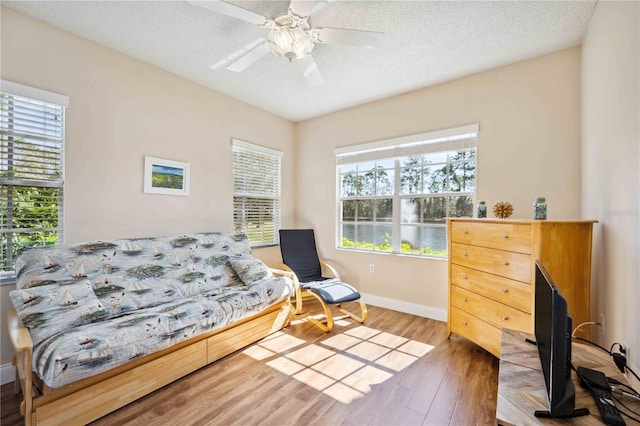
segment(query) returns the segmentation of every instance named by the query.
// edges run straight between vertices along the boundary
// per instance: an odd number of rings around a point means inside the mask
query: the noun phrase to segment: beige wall
[[[398,300],[406,304],[426,305],[440,310],[447,309],[447,261],[339,250],[335,249],[336,221],[336,173],[334,149],[338,147],[475,123],[479,123],[477,178],[477,198],[492,206],[499,201],[510,201],[514,207],[514,218],[531,218],[534,197],[546,196],[549,206],[549,219],[578,219],[580,214],[580,47],[552,54],[435,86],[299,123],[296,130],[297,154],[298,180],[296,202],[297,226],[315,228],[321,256],[333,260],[345,274],[343,278],[354,283],[364,294]],[[375,264],[375,273],[368,272],[370,263]]]
[[[636,367],[640,365],[640,261],[640,57],[639,30],[640,2],[599,2],[590,23],[583,47],[582,122],[582,159],[583,165],[582,182],[583,200],[582,205],[583,215],[600,221],[594,241],[593,276],[594,293],[592,315],[595,320],[601,314],[605,315],[605,334],[602,339],[608,348],[613,342],[622,342],[631,346],[631,360]]]
[[[67,112],[66,135],[65,238],[70,243],[89,240],[142,236],[165,235],[195,231],[220,231],[232,229],[231,137],[234,137],[284,151],[283,174],[282,224],[292,226],[294,213],[294,127],[293,123],[139,61],[6,8],[1,9],[1,78],[70,96],[70,107]],[[142,193],[144,155],[189,162],[191,167],[190,197],[146,194]],[[0,364],[8,364],[12,352],[8,343],[5,320],[8,304],[8,287],[2,287],[0,312],[1,342]]]
[[[478,197],[492,206],[497,201],[512,201],[516,218],[529,218],[534,197],[547,196],[550,218],[564,219],[581,218],[597,219],[593,283],[608,290],[594,290],[595,316],[604,310],[613,338],[625,339],[638,349],[638,269],[631,264],[638,259],[638,125],[634,127],[629,114],[638,114],[638,55],[638,4],[614,5],[599,2],[582,55],[578,47],[311,120],[296,125],[166,72],[2,7],[1,78],[68,95],[72,103],[67,115],[66,241],[164,234],[231,227],[230,138],[235,137],[283,150],[283,226],[315,227],[321,256],[332,260],[345,277],[368,295],[409,305],[432,307],[435,314],[446,309],[446,261],[344,251],[335,249],[336,204],[334,148],[478,122]],[[189,198],[142,194],[143,156],[148,155],[191,162],[192,187]],[[0,287],[0,364],[8,364],[11,352],[7,341],[5,320],[10,286]],[[280,260],[277,247],[256,252],[272,265]],[[611,69],[603,59],[607,53],[615,61]],[[583,110],[582,153],[580,142],[581,106]],[[580,66],[584,74],[581,104]],[[369,264],[376,264],[376,273],[369,273]]]

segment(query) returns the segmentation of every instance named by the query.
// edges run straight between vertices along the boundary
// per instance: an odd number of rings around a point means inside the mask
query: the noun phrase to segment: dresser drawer
[[[455,307],[451,307],[450,324],[451,332],[466,338],[484,348],[497,357],[500,358],[501,338],[501,329],[493,326]]]
[[[501,329],[504,327],[520,331],[528,332],[532,332],[532,319],[530,315],[518,310],[464,289],[456,286],[451,286],[451,305],[456,307]]]
[[[531,281],[531,256],[524,254],[467,245],[452,242],[451,246],[450,261],[453,263],[508,278],[528,283]]]
[[[532,285],[495,275],[458,265],[452,263],[450,274],[451,284],[463,288],[524,312],[530,314],[532,306]]]
[[[519,253],[530,254],[532,245],[531,238],[531,225],[529,224],[476,222],[452,221],[451,226],[451,234],[452,242],[517,252]]]

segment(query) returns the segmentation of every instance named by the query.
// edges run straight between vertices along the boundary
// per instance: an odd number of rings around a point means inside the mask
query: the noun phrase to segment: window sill
[[[272,244],[270,244],[251,246],[251,250],[268,248],[271,247],[276,247],[280,245],[276,243]]]
[[[357,249],[353,249],[341,247],[336,247],[337,250],[341,251],[345,251],[355,253],[372,254],[390,256],[406,257],[418,259],[425,259],[447,261],[449,256],[422,255],[417,255],[404,253],[388,252],[368,250]]]
[[[14,272],[13,271],[11,272],[0,272],[0,286],[15,285],[16,283],[16,277]]]

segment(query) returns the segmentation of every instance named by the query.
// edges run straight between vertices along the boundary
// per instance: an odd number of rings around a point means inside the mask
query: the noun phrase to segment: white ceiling
[[[333,44],[317,44],[313,54],[325,82],[320,86],[311,88],[296,65],[270,54],[241,73],[234,73],[219,65],[240,52],[241,46],[251,46],[268,34],[266,29],[179,1],[10,1],[2,0],[2,4],[139,59],[290,120],[299,121],[431,85],[578,45],[582,40],[596,1],[356,1],[328,0],[316,2],[309,22],[315,27],[347,28],[383,32],[386,40],[380,49],[371,49]],[[286,12],[289,1],[228,1],[270,18]]]

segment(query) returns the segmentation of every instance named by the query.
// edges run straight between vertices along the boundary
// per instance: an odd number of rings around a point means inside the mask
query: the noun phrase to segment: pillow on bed
[[[81,325],[107,318],[108,314],[93,291],[90,280],[83,280],[77,283],[66,285],[55,284],[25,289],[14,290],[10,292],[10,298],[22,323],[29,328],[34,346],[54,335]]]
[[[255,258],[241,258],[239,259],[230,259],[229,261],[233,269],[245,285],[248,285],[255,281],[273,276],[268,267],[259,259]]]

